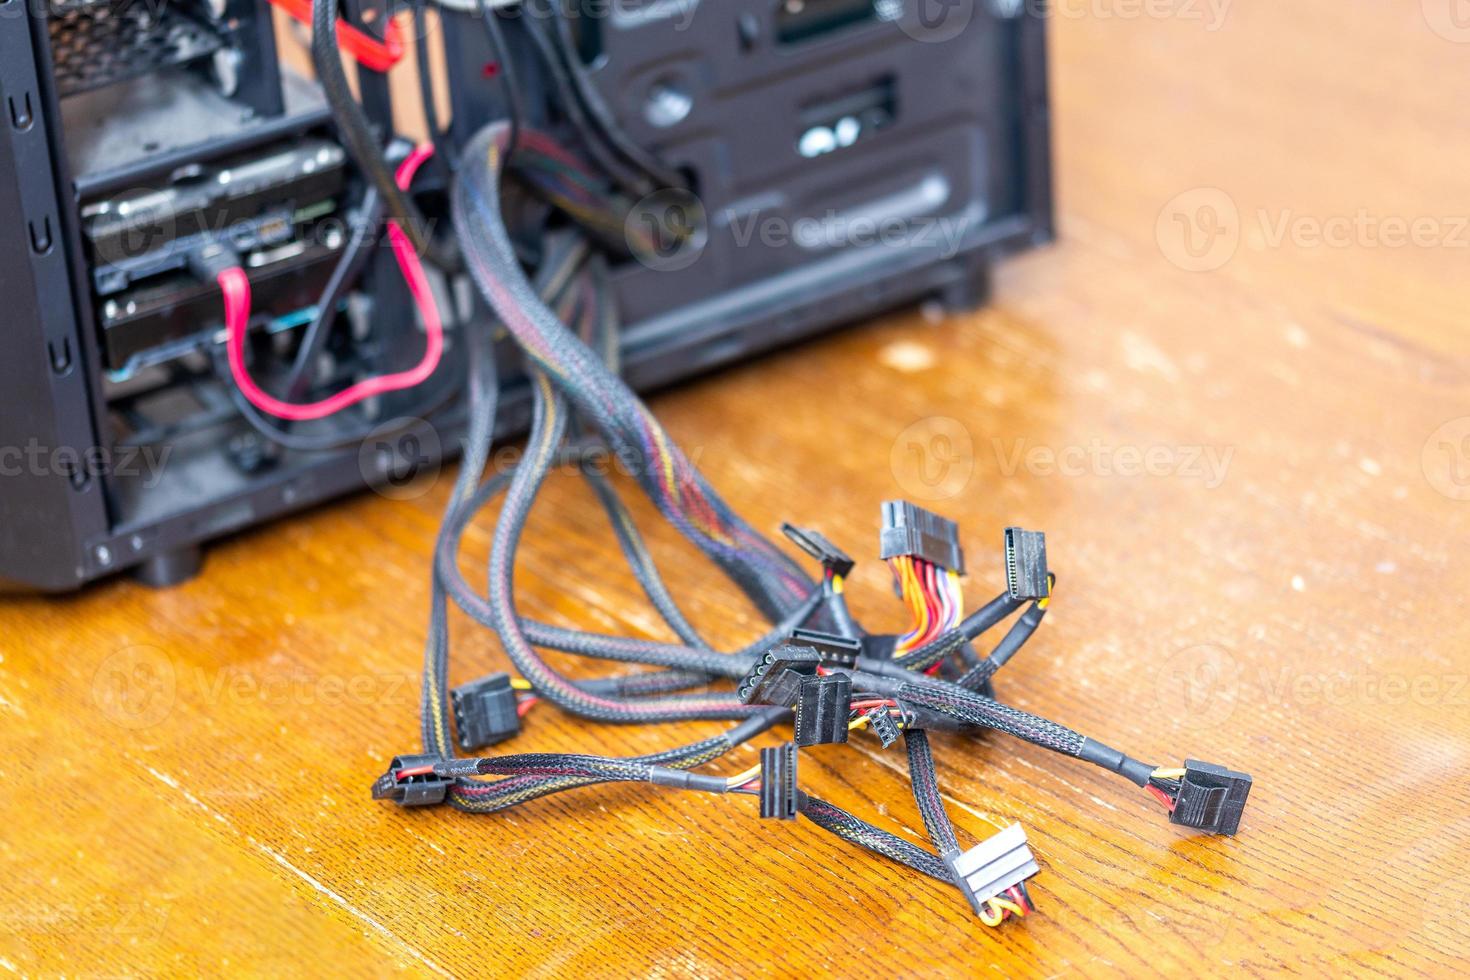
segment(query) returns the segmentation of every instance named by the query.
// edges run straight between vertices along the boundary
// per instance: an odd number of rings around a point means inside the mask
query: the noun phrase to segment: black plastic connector
[[[1221,766],[1194,760],[1185,760],[1185,776],[1180,781],[1181,787],[1170,815],[1171,823],[1222,835],[1236,834],[1253,779],[1249,774],[1229,770]]]
[[[212,286],[220,274],[229,269],[243,267],[240,255],[226,243],[214,241],[196,249],[187,256],[187,267],[190,273],[202,283]]]
[[[450,693],[458,743],[464,751],[469,752],[507,740],[519,734],[521,727],[517,711],[516,695],[509,674],[497,673],[456,688]]]
[[[1005,571],[1009,595],[1016,600],[1032,600],[1046,598],[1051,593],[1046,554],[1045,536],[1043,532],[1025,530],[1018,527],[1005,528],[1004,537]]]
[[[820,654],[813,647],[790,644],[782,644],[768,650],[743,678],[736,693],[742,702],[748,704],[770,704],[789,708],[796,703],[800,686],[804,677],[813,676],[822,661]]]
[[[400,773],[406,770],[416,770],[434,766],[441,761],[439,757],[430,755],[395,756],[388,771],[372,784],[372,798],[379,800],[391,800],[404,807],[427,806],[443,803],[454,782],[452,778],[431,771],[400,778]]]
[[[905,501],[887,501],[882,504],[883,527],[880,536],[880,555],[884,560],[901,556],[911,556],[960,574],[965,574],[964,557],[959,542],[957,525],[952,521]]]
[[[760,754],[761,776],[760,801],[760,817],[787,820],[795,819],[798,808],[797,771],[798,757],[796,744],[788,742],[780,746],[762,749]]]
[[[897,723],[887,707],[880,706],[869,710],[866,714],[872,732],[880,741],[881,747],[886,749],[896,743],[900,735]]]
[[[818,531],[799,527],[783,522],[781,530],[795,545],[807,554],[821,563],[825,571],[844,578],[849,575],[855,565],[855,561]]]
[[[795,740],[798,745],[806,746],[847,742],[849,733],[848,722],[852,700],[852,680],[847,674],[830,674],[825,676],[806,677],[801,680],[795,715]]]
[[[823,665],[831,667],[854,668],[863,650],[862,640],[816,630],[798,628],[792,632],[790,639],[792,644],[814,649],[820,657]]]

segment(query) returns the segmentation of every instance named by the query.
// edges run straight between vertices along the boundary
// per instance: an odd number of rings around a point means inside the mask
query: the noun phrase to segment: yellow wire
[[[845,581],[843,576],[834,574],[831,581],[832,585],[832,591],[836,594],[843,594],[845,586]]]
[[[514,678],[511,682],[512,689],[520,691],[530,691],[534,690],[533,685],[528,681],[518,678]]]
[[[1006,910],[1019,917],[1025,914],[1022,908],[1016,904],[1008,900],[999,897],[995,897],[989,900],[992,906],[999,907]]]
[[[918,639],[927,632],[928,620],[928,606],[924,599],[923,590],[912,560],[911,556],[898,556],[895,560],[895,565],[899,578],[902,598],[915,618],[915,626],[910,632],[912,638],[896,644],[895,655],[902,655],[912,650]]]
[[[865,714],[849,722],[849,732],[865,726],[869,720],[868,716]]]
[[[987,904],[980,914],[982,920],[987,926],[994,927],[1000,925],[1003,920],[1003,916],[994,908],[993,904]]]
[[[1183,778],[1186,774],[1186,770],[1182,768],[1160,768],[1155,770],[1151,774],[1151,778],[1166,779],[1176,779]]]
[[[1057,580],[1055,574],[1048,573],[1048,594],[1037,603],[1038,607],[1044,610],[1048,608],[1051,600],[1053,591]]]
[[[760,765],[756,765],[745,772],[727,779],[727,788],[734,789],[740,787],[761,775],[761,769]]]

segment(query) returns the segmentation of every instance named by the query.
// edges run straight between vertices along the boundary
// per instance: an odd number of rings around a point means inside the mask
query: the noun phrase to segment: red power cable
[[[405,55],[406,48],[396,19],[389,19],[381,40],[349,24],[339,17],[337,23],[337,34],[339,47],[346,52],[361,66],[380,73],[385,73],[398,64]],[[299,22],[310,27],[312,22],[312,0],[269,0],[272,4]]]
[[[442,357],[444,342],[443,328],[436,301],[420,260],[407,236],[395,222],[389,221],[387,229],[394,254],[423,320],[426,336],[425,352],[420,362],[409,370],[367,379],[320,401],[304,404],[283,402],[261,389],[250,375],[245,360],[245,343],[251,311],[250,283],[245,271],[238,266],[219,273],[218,281],[223,293],[225,310],[228,362],[233,380],[250,403],[263,412],[290,421],[309,421],[327,417],[373,396],[417,386],[433,375]],[[434,152],[432,145],[426,144],[417,148],[398,168],[395,180],[401,189],[407,191],[418,169]]]

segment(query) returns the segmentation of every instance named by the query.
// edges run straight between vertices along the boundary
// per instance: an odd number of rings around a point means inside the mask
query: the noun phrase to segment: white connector
[[[956,880],[978,915],[984,903],[1038,873],[1039,868],[1027,843],[1025,832],[1021,825],[1013,824],[964,853],[947,859]]]

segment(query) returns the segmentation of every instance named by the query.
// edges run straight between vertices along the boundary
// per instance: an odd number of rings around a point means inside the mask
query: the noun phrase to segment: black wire
[[[573,85],[585,111],[612,147],[628,161],[648,176],[655,185],[662,188],[687,190],[687,184],[680,174],[659,160],[629,137],[617,122],[613,113],[590,78],[576,48],[576,40],[572,33],[572,19],[565,7],[560,6],[554,25],[560,48],[560,54],[566,65]]]
[[[511,127],[507,151],[507,158],[513,158],[518,150],[525,117],[524,91],[516,68],[510,56],[510,47],[499,19],[498,10],[493,10],[488,7],[485,0],[476,0],[478,16],[483,22],[489,47],[499,67],[501,83],[505,92],[508,119]]]
[[[316,314],[304,334],[296,357],[283,385],[286,401],[296,401],[304,395],[309,383],[309,375],[326,344],[331,328],[340,314],[340,308],[348,292],[360,277],[378,241],[383,215],[380,198],[375,188],[369,187],[365,192],[360,211],[361,219],[339,259],[317,305]]]
[[[937,775],[927,734],[923,729],[906,728],[904,734],[907,749],[912,792],[929,836],[941,855],[951,856],[959,854],[959,847],[954,828],[945,809],[937,781]]]
[[[609,148],[607,139],[590,117],[579,96],[567,64],[563,61],[556,42],[548,33],[548,27],[529,9],[526,18],[526,30],[546,67],[557,95],[557,104],[575,130],[581,135],[583,144],[599,166],[622,188],[637,197],[642,197],[652,189],[646,176],[630,166]]]
[[[337,0],[312,0],[312,58],[318,81],[331,110],[339,135],[360,171],[366,175],[384,203],[387,214],[398,223],[416,251],[442,267],[455,268],[459,263],[453,251],[437,245],[425,234],[428,224],[414,202],[397,187],[394,175],[382,153],[381,144],[363,110],[352,94],[341,61],[341,52],[337,42]]]

